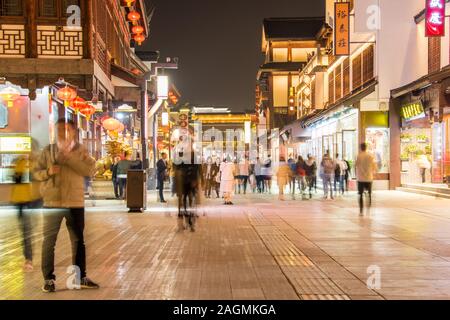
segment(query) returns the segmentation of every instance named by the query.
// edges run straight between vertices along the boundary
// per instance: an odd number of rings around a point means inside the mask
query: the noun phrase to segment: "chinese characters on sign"
[[[335,10],[334,41],[334,54],[337,56],[350,55],[350,2],[339,2],[335,4]]]
[[[445,8],[446,0],[426,0],[426,37],[441,37],[445,35]]]
[[[419,119],[425,117],[425,113],[424,108],[421,102],[419,100],[418,102],[410,103],[402,106],[401,111],[402,118],[408,121]]]

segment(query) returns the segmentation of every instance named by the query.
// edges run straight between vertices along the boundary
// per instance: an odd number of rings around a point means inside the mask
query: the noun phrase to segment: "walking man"
[[[158,161],[156,165],[157,167],[157,187],[159,191],[159,199],[161,203],[166,203],[165,199],[164,198],[164,182],[166,178],[167,174],[167,164],[166,160],[167,158],[167,154],[165,153],[161,153],[161,157]]]
[[[356,171],[358,187],[359,201],[360,215],[363,216],[363,194],[367,189],[368,195],[368,207],[371,208],[372,192],[372,185],[377,166],[373,155],[367,152],[367,144],[363,143],[360,147],[361,150],[357,158],[355,166],[356,167]]]
[[[84,147],[76,141],[77,129],[74,122],[62,119],[56,123],[57,137],[57,143],[47,146],[43,151],[39,159],[34,172],[34,177],[39,181],[43,182],[43,194],[44,208],[50,209],[44,215],[43,228],[42,269],[45,282],[42,288],[43,292],[55,292],[54,255],[55,247],[62,220],[65,219],[72,245],[72,261],[77,274],[76,281],[80,288],[85,289],[99,288],[100,287],[86,276],[86,258],[84,238],[85,215],[84,202],[84,178],[93,176],[95,168],[95,160],[89,155]]]
[[[335,173],[336,164],[330,156],[328,151],[324,156],[321,163],[321,166],[323,174],[322,179],[323,179],[324,197],[325,201],[328,197],[328,189],[330,192],[331,199],[334,199],[333,194],[332,180]]]

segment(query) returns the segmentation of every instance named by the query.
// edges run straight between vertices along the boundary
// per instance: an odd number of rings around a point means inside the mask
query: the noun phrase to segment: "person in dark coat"
[[[167,154],[165,153],[161,153],[161,157],[158,161],[156,165],[157,167],[157,187],[159,191],[159,199],[161,203],[166,203],[165,199],[164,198],[164,182],[167,176],[167,164],[166,160],[167,158]]]
[[[184,217],[187,225],[193,233],[195,230],[195,220],[196,216],[195,209],[193,206],[195,199],[195,205],[200,203],[201,186],[203,185],[202,165],[193,163],[194,157],[192,153],[191,163],[187,163],[183,161],[178,164],[174,165],[175,171],[175,183],[178,200],[178,224],[179,230],[185,229],[183,218]],[[184,156],[180,153],[180,159]],[[188,206],[190,210],[188,212]]]
[[[117,171],[118,163],[121,159],[118,156],[114,158],[114,161],[110,168],[110,170],[112,173],[112,181],[114,189],[115,198],[118,199],[120,198],[119,193],[119,183],[117,175]]]
[[[217,175],[219,173],[219,169],[218,165],[214,162],[213,162],[211,157],[209,157],[206,164],[204,164],[202,169],[203,173],[203,178],[205,182],[205,196],[208,198],[212,197],[211,196],[211,191],[213,187],[215,187]]]

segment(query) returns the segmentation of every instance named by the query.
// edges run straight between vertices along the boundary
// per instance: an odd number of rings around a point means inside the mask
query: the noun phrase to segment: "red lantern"
[[[93,113],[94,115],[96,110],[95,107],[89,104],[86,104],[80,108],[79,111],[82,114],[86,116],[88,122],[89,120],[90,122],[91,115],[92,117]]]
[[[141,16],[137,11],[130,11],[127,16],[129,21],[130,21],[134,24],[132,25],[136,25],[138,20],[142,17]]]
[[[135,34],[140,34],[144,32],[144,28],[143,27],[138,25],[139,26],[133,26],[132,29],[132,33]]]
[[[121,123],[116,119],[114,118],[109,118],[103,121],[103,126],[106,130],[110,131],[114,131],[120,128]]]
[[[126,2],[127,7],[131,7],[131,5],[137,0],[124,0],[125,4]]]
[[[67,86],[63,88],[62,88],[57,91],[57,97],[64,102],[65,107],[68,107],[70,101],[76,98],[77,94],[75,90],[74,89]]]
[[[137,45],[141,45],[144,40],[145,42],[146,37],[142,34],[137,34],[139,35],[136,35],[132,38],[139,44]]]
[[[75,111],[76,114],[81,108],[82,108],[86,105],[86,101],[82,98],[80,97],[76,97],[76,98],[72,100],[70,104],[71,106]]]
[[[14,101],[21,97],[20,91],[12,87],[6,87],[0,91],[0,96],[7,104],[8,108],[14,107],[13,106]]]

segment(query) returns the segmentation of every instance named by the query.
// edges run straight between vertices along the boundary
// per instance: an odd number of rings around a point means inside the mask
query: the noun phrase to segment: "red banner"
[[[445,36],[445,10],[446,0],[426,0],[426,22],[425,20],[426,37],[440,37]]]

